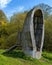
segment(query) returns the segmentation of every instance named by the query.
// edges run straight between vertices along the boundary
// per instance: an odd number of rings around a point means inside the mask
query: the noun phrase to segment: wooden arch
[[[29,11],[26,17],[23,30],[22,33],[22,39],[21,37],[22,41],[22,44],[24,53],[34,58],[38,58],[37,59],[41,58],[41,54],[43,45],[44,37],[44,24],[43,20],[44,22],[43,18],[44,20],[43,10],[42,9],[37,7],[38,8],[33,8],[33,9]]]

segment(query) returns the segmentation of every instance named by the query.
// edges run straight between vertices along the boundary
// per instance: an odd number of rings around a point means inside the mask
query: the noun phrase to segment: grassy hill
[[[42,54],[42,58],[38,60],[37,59],[34,59],[30,57],[27,57],[22,51],[19,51],[19,50],[18,51],[17,50],[11,51],[11,52],[3,53],[5,50],[0,50],[0,65],[52,65],[52,53],[43,52],[43,54]],[[3,54],[2,53],[3,53]]]

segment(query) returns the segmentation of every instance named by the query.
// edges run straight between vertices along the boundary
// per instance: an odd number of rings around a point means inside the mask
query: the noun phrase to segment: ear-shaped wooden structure
[[[22,35],[22,44],[24,53],[34,58],[40,59],[41,57],[42,50],[44,38],[44,21],[43,23],[44,19],[43,21],[44,14],[43,16],[43,10],[42,9],[37,7],[38,8],[34,8],[30,11],[28,13],[26,17],[23,30]]]

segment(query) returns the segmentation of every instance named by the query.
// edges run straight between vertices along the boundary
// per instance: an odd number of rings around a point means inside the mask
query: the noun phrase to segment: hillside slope
[[[0,54],[0,65],[52,65],[52,54],[50,53],[43,52],[43,55],[41,59],[40,60],[34,59],[30,57],[25,56],[23,52],[21,51],[13,51],[11,52]],[[0,53],[5,51],[6,50],[2,51],[4,50],[0,50]]]

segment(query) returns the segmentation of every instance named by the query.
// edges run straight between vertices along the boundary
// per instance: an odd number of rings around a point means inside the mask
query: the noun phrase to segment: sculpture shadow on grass
[[[24,51],[22,51],[18,50],[20,51],[15,51],[5,52],[1,54],[8,57],[17,58],[21,58],[21,59],[33,61],[33,58],[29,57],[31,56],[27,56],[22,52]]]

